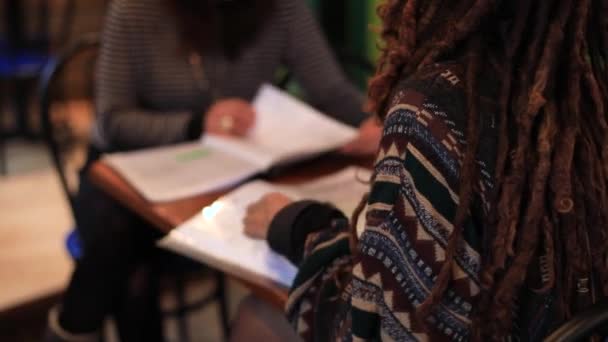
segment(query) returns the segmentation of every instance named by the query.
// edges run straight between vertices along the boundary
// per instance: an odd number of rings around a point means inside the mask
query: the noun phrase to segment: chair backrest
[[[67,43],[73,25],[75,12],[76,0],[51,1],[43,0],[32,0],[28,1],[18,0],[5,0],[4,12],[7,29],[6,31],[8,48],[15,51],[26,50],[30,50],[47,51],[54,47],[62,47]]]
[[[94,117],[94,95],[95,67],[99,46],[99,34],[90,34],[79,39],[55,59],[48,63],[43,70],[40,82],[40,117],[43,133],[50,151],[53,162],[70,205],[74,209],[75,195],[78,188],[78,173],[86,160],[89,139],[90,127]]]
[[[596,335],[605,338],[608,334],[608,301],[603,300],[597,303],[585,311],[576,315],[566,322],[549,336],[544,339],[545,342],[570,342],[590,340],[591,337]]]

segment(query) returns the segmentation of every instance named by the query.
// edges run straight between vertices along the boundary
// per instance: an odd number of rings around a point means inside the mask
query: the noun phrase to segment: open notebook
[[[216,190],[238,183],[277,164],[282,164],[312,156],[338,148],[356,137],[358,130],[334,120],[276,88],[269,85],[263,85],[252,102],[257,114],[256,123],[249,135],[244,140],[211,135],[205,136],[201,142],[187,143],[164,147],[129,152],[109,154],[103,158],[143,195],[147,199],[154,202],[168,201]]]
[[[243,221],[247,206],[269,192],[280,191],[296,199],[314,199],[333,203],[348,216],[353,212],[363,195],[370,188],[366,183],[370,176],[370,170],[352,167],[311,182],[293,186],[282,186],[260,181],[247,183],[219,199],[192,218],[175,229],[159,242],[160,246],[174,251],[210,265],[230,274],[255,282],[261,279],[268,280],[288,288],[292,283],[297,270],[288,260],[272,251],[265,241],[250,238],[243,233]]]

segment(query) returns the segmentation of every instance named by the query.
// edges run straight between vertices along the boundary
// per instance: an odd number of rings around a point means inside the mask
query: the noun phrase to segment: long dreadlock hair
[[[417,309],[418,318],[425,319],[439,302],[450,281],[456,248],[462,237],[463,226],[469,217],[478,179],[479,101],[481,71],[492,70],[501,82],[497,99],[499,134],[495,174],[495,187],[491,197],[492,209],[484,226],[483,266],[481,272],[482,291],[474,318],[474,338],[502,338],[511,332],[517,297],[522,287],[530,284],[528,269],[539,266],[532,260],[540,255],[543,278],[542,288],[532,290],[541,293],[552,291],[558,296],[558,308],[562,320],[608,294],[608,124],[605,110],[608,100],[608,16],[608,0],[473,0],[447,1],[387,0],[377,10],[383,21],[382,37],[384,44],[376,75],[371,79],[369,89],[370,109],[383,119],[387,112],[392,90],[400,79],[430,64],[456,56],[465,61],[465,90],[467,105],[466,152],[461,163],[458,209],[453,219],[454,227],[446,248],[446,261],[428,298]]]

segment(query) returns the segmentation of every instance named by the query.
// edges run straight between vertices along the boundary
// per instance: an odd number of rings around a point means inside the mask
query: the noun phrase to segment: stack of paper
[[[351,167],[329,176],[307,183],[296,186],[280,186],[261,181],[248,183],[219,199],[200,213],[175,229],[166,237],[159,242],[160,246],[191,257],[226,272],[254,282],[261,279],[269,280],[288,288],[292,283],[297,270],[289,261],[271,250],[265,241],[250,238],[243,233],[244,226],[242,222],[248,205],[270,192],[280,191],[296,199],[313,199],[333,203],[349,217],[369,187],[366,183],[370,176],[370,171],[361,168]]]
[[[264,85],[258,93],[253,103],[256,113],[256,123],[249,135],[240,139],[209,135],[200,142],[130,152],[110,154],[104,159],[147,199],[154,202],[169,201],[224,188],[238,183],[258,173],[266,171],[274,165],[309,157],[338,148],[356,137],[357,133],[356,129],[338,122],[270,85]]]

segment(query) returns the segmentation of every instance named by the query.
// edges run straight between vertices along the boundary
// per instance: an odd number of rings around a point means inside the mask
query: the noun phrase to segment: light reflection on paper
[[[203,217],[207,220],[210,220],[214,218],[218,213],[225,205],[224,201],[218,200],[211,205],[203,209],[202,212]]]

